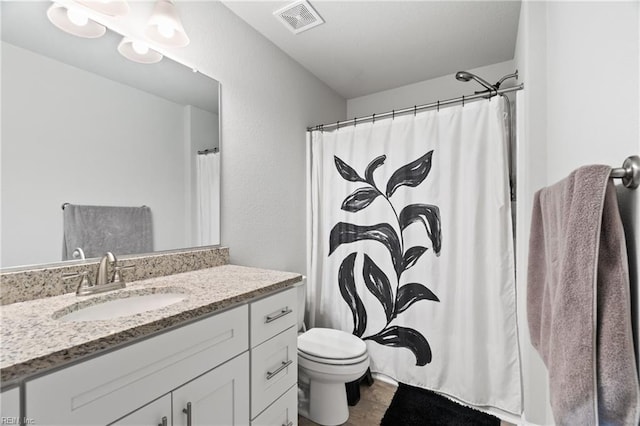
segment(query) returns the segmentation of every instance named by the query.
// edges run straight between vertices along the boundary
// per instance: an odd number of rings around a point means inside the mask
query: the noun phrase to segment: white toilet
[[[349,416],[345,384],[358,379],[365,373],[369,366],[369,358],[365,342],[356,336],[344,331],[324,328],[313,328],[298,335],[298,358],[299,386],[302,394],[299,409],[301,415],[321,425],[331,426],[345,423]],[[299,312],[299,329],[303,328],[305,297],[305,285],[298,288]]]

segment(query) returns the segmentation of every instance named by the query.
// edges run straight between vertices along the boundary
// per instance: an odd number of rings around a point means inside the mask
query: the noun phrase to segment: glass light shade
[[[137,54],[142,55],[146,55],[149,51],[149,46],[143,43],[135,41],[133,41],[132,44],[132,48]]]
[[[154,42],[167,47],[182,47],[188,45],[190,41],[186,33],[182,24],[175,5],[171,0],[157,0],[154,7],[153,12],[147,24],[145,35]]]
[[[84,26],[88,24],[89,18],[85,12],[74,8],[70,8],[72,9],[67,9],[67,17],[74,25],[79,26]]]
[[[127,37],[124,37],[118,46],[119,53],[129,60],[140,63],[147,64],[151,64],[156,63],[162,60],[163,55],[156,51],[150,48],[145,43],[134,40]]]
[[[74,0],[77,2],[99,13],[110,16],[123,16],[129,13],[130,8],[128,2],[125,0]]]
[[[47,11],[47,17],[55,26],[64,31],[73,35],[86,38],[98,38],[105,34],[106,30],[104,26],[97,23],[89,19],[80,11],[72,10],[58,4],[53,3]]]

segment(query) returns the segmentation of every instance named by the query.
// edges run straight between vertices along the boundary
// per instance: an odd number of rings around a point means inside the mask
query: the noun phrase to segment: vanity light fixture
[[[124,37],[117,47],[120,54],[132,61],[145,64],[151,64],[159,62],[163,57],[163,55],[149,47],[146,43],[126,37]]]
[[[118,17],[128,14],[130,9],[127,0],[76,0],[72,1],[55,0],[46,12],[50,21],[61,30],[74,35],[87,38],[99,38],[107,32],[105,26],[89,18],[95,12],[114,17]],[[176,7],[172,0],[157,0],[144,32],[145,36],[158,47],[182,47],[188,45],[190,41],[184,29]],[[156,63],[162,60],[163,54],[153,49],[146,43],[140,40],[124,37],[117,47],[118,52],[128,59],[139,63],[148,64]]]
[[[130,9],[128,2],[125,0],[77,0],[75,1],[99,13],[110,16],[122,16],[127,15]]]
[[[157,0],[154,7],[153,12],[147,24],[144,35],[154,42],[166,47],[183,47],[189,44],[190,41],[185,31],[175,5],[172,0]]]
[[[63,6],[54,2],[47,11],[47,17],[55,26],[64,31],[73,35],[86,38],[98,38],[105,34],[106,27],[91,20],[85,12],[79,8],[71,6]]]

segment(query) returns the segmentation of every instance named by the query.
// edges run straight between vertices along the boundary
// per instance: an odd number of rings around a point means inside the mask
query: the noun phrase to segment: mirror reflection
[[[47,20],[46,12],[51,2],[0,2],[2,30],[1,229],[0,267],[56,262],[63,259],[63,204],[120,207],[149,207],[151,214],[153,251],[219,244],[219,154],[212,152],[219,147],[218,82],[166,58],[156,64],[138,64],[125,59],[116,49],[123,36],[108,30],[100,39],[83,39],[60,31]],[[204,199],[197,188],[204,188],[208,213],[202,218],[198,202]],[[207,149],[209,154],[197,155]]]

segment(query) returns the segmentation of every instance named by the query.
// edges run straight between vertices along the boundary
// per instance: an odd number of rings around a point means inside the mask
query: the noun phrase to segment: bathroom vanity
[[[5,305],[2,310],[2,417],[23,417],[23,423],[79,425],[197,425],[297,425],[297,290],[295,286],[301,279],[301,275],[228,265],[216,267],[131,283],[123,290],[82,299],[70,294]],[[109,300],[135,295],[167,292],[183,292],[186,298],[174,304],[133,316],[91,321],[61,321],[61,313]]]

